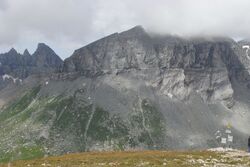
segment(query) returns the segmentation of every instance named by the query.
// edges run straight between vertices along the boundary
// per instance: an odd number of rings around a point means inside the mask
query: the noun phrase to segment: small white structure
[[[225,133],[230,134],[231,134],[231,130],[227,129],[226,129]]]
[[[221,147],[226,148],[232,148],[233,144],[233,137],[231,128],[232,128],[231,124],[229,123],[228,123],[225,128],[224,130],[217,130],[215,134],[215,139],[216,139],[219,144],[220,142]]]
[[[229,135],[228,136],[228,142],[233,142],[233,136]]]
[[[227,144],[227,138],[221,138],[221,143],[223,144]]]

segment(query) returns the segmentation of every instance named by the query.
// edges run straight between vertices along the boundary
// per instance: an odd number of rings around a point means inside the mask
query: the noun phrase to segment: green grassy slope
[[[19,99],[9,105],[0,111],[0,162],[6,162],[21,159],[30,159],[53,155],[58,155],[70,152],[81,152],[95,150],[124,150],[138,148],[144,148],[153,149],[162,148],[161,144],[165,136],[166,127],[164,118],[161,114],[148,99],[143,99],[136,101],[132,110],[127,112],[125,118],[118,114],[112,114],[96,104],[95,105],[83,96],[69,96],[61,95],[48,97],[39,95],[42,86],[37,86],[29,91]]]

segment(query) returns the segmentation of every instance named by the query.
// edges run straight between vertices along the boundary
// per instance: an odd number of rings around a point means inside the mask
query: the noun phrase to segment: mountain
[[[24,79],[33,74],[40,74],[45,73],[45,74],[54,72],[59,71],[61,67],[62,69],[63,62],[59,56],[49,47],[47,45],[40,43],[42,44],[38,44],[38,46],[35,52],[31,55],[27,49],[25,50],[23,54],[18,53],[13,47],[9,52],[2,54],[0,54],[0,75],[3,76],[1,81],[0,79],[0,87],[5,87],[8,82],[6,84],[6,76],[9,82],[10,81],[20,81]]]
[[[230,80],[236,77],[236,72],[243,73],[245,67],[232,48],[238,44],[229,39],[214,39],[210,40],[202,39],[196,39],[188,40],[171,37],[151,37],[144,31],[142,27],[136,27],[128,31],[119,34],[117,33],[102,39],[78,50],[69,58],[65,60],[64,67],[64,72],[80,72],[86,76],[98,76],[107,73],[125,73],[131,71],[135,71],[141,75],[145,75],[145,80],[157,89],[158,89],[166,95],[171,94],[181,99],[188,98],[194,90],[206,101],[224,100],[229,107],[233,104],[233,89]]]
[[[23,51],[23,56],[29,57],[30,55],[31,57],[31,55],[27,49],[25,49],[24,53]]]
[[[32,62],[21,59],[29,70],[23,79],[22,84],[7,84],[0,92],[0,148],[0,161],[45,155],[54,155],[73,152],[100,150],[157,149],[189,149],[208,148],[221,146],[220,139],[226,135],[224,132],[227,127],[231,129],[234,140],[232,146],[238,148],[244,148],[249,134],[250,100],[250,62],[246,45],[228,38],[217,37],[209,38],[184,38],[172,36],[153,35],[148,33],[139,25],[127,31],[110,35],[77,50],[62,63],[51,49],[40,43],[34,55],[24,54],[28,57],[32,57]],[[5,70],[3,74],[22,76],[14,69],[20,69],[20,64],[15,62],[1,61],[1,54],[0,60],[3,65],[8,67],[9,71]],[[6,59],[18,59],[25,55],[20,55],[12,49]]]
[[[39,43],[37,49],[34,53],[33,56],[35,60],[35,65],[38,67],[42,68],[47,67],[45,68],[60,69],[62,66],[63,62],[59,56],[57,55],[56,54],[50,47],[43,43]]]

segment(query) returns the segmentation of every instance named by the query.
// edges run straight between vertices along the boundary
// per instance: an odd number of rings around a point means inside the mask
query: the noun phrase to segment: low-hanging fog
[[[136,25],[142,25],[147,31],[162,34],[170,34],[184,36],[228,36],[237,39],[250,38],[250,21],[248,17],[250,16],[250,0],[0,0],[0,52],[5,52],[14,46],[20,53],[26,48],[33,52],[38,42],[44,42],[51,46],[62,58],[68,57],[76,49],[106,35],[128,29]]]

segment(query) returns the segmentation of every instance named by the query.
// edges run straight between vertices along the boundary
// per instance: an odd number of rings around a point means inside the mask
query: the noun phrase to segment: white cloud
[[[250,38],[250,24],[249,20],[250,12],[249,8],[250,4],[250,0],[156,0],[64,0],[0,0],[0,51],[8,47],[15,46],[22,51],[26,46],[34,50],[36,43],[41,42],[45,42],[51,45],[63,57],[67,57],[77,48],[106,35],[119,31],[125,30],[136,25],[142,25],[149,31],[165,34],[174,34],[187,36],[200,35],[215,35],[237,37]]]
[[[0,10],[4,10],[7,6],[7,0],[1,0],[0,3]]]

